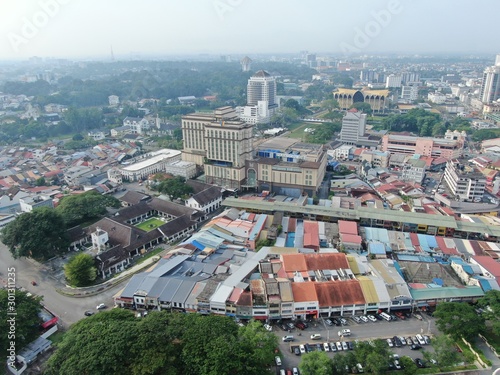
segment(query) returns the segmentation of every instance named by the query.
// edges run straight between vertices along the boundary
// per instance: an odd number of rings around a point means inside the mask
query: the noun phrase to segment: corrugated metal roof
[[[476,298],[484,296],[484,292],[480,287],[474,286],[469,286],[460,288],[454,287],[427,288],[417,289],[410,289],[412,298],[417,301],[422,300],[436,299],[459,298],[476,297]]]

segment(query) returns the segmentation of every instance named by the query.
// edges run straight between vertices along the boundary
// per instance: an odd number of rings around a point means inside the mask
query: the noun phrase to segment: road
[[[120,284],[98,295],[80,298],[73,298],[62,295],[57,292],[56,288],[63,286],[54,276],[52,269],[29,259],[14,259],[8,249],[4,244],[0,243],[0,283],[7,284],[7,269],[14,266],[16,277],[16,286],[24,288],[33,294],[43,296],[43,303],[47,309],[59,317],[62,327],[66,328],[84,317],[84,311],[89,310],[95,311],[98,304],[103,303],[107,306],[111,307],[114,305],[112,297],[115,293],[121,289],[125,284]],[[30,285],[33,280],[37,282],[36,286]]]

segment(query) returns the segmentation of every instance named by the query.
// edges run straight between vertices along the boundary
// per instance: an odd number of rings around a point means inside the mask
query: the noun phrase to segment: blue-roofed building
[[[382,258],[386,258],[386,245],[380,242],[370,242],[368,245],[368,252],[369,254],[374,256],[379,259]]]
[[[495,278],[489,277],[483,274],[480,266],[476,264],[469,263],[461,258],[457,257],[452,257],[449,259],[452,268],[464,284],[468,285],[479,286],[483,289],[484,292],[491,290],[500,290],[499,284]]]

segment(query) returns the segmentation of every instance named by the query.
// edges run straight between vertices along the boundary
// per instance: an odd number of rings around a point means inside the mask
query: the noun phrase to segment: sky
[[[271,54],[297,53],[304,50],[314,53],[349,55],[394,53],[413,54],[500,54],[498,15],[500,11],[500,0],[358,0],[352,1],[330,0],[73,0],[0,0],[0,60],[25,59],[34,56],[72,58],[110,58],[112,49],[117,59],[207,54],[219,55],[224,54]]]

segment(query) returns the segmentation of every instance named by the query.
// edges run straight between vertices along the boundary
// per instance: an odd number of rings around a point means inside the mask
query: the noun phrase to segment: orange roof
[[[319,249],[319,226],[318,222],[306,221],[304,221],[304,237],[303,241],[304,247],[310,248]]]
[[[341,268],[346,269],[350,268],[345,253],[330,253],[318,254],[314,254],[304,254],[307,267],[306,271],[307,270],[320,270],[329,269],[327,270],[337,269]]]
[[[333,306],[364,304],[366,303],[361,287],[358,280],[347,280],[345,281],[331,281],[314,283],[320,307]]]
[[[338,221],[339,233],[344,234],[351,234],[356,235],[358,234],[357,223],[353,221],[348,221],[340,220]]]
[[[350,243],[361,244],[362,240],[360,236],[358,235],[349,234],[345,234],[341,233],[340,236],[342,242],[345,243]]]
[[[290,285],[292,285],[292,289],[293,297],[295,302],[300,302],[317,301],[318,299],[316,292],[315,283],[313,282],[294,282]]]
[[[282,254],[283,268],[287,271],[285,272],[305,271],[307,270],[307,266],[304,258],[304,254]]]

